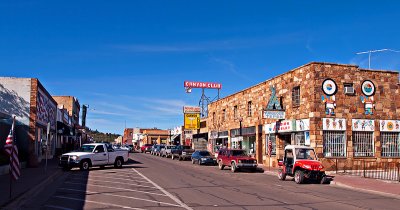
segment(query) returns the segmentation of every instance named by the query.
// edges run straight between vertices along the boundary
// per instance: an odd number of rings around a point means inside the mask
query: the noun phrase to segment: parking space
[[[128,167],[122,169],[106,168],[102,170],[92,170],[88,172],[84,172],[76,170],[71,171],[62,184],[58,186],[55,192],[41,207],[45,209],[88,209],[109,208],[113,209],[117,208],[132,209],[182,208],[190,209],[178,199],[142,174],[134,168]]]

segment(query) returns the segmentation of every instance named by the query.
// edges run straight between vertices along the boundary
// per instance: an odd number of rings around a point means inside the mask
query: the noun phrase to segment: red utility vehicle
[[[236,172],[239,169],[249,169],[253,171],[257,171],[257,160],[254,158],[247,155],[245,150],[233,149],[220,149],[218,153],[217,159],[218,165],[220,170],[223,170],[225,166],[229,166],[232,172]]]
[[[295,182],[298,184],[304,183],[307,180],[313,180],[318,182],[322,184],[329,184],[331,179],[332,178],[328,178],[323,170],[324,168],[321,162],[319,161],[313,148],[305,146],[289,145],[285,147],[285,148],[283,161],[279,161],[278,165],[280,166],[278,172],[278,176],[280,180],[285,180],[286,176],[294,176]]]

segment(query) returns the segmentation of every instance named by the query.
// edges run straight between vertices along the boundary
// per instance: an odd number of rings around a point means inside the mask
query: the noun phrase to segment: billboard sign
[[[184,116],[184,128],[188,130],[200,129],[200,113],[185,113]]]
[[[198,82],[188,81],[184,81],[184,87],[189,88],[201,88],[216,89],[220,89],[222,88],[222,84],[221,83],[207,82]]]
[[[199,113],[201,112],[201,108],[196,106],[184,106],[183,109],[183,113]]]
[[[276,111],[272,110],[270,111],[263,111],[263,118],[266,119],[285,119],[285,111]]]

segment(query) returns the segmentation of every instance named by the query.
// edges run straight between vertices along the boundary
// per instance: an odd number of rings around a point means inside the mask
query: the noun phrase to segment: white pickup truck
[[[106,165],[114,165],[115,168],[121,168],[124,163],[128,161],[128,150],[114,150],[110,144],[106,143],[93,143],[91,144],[84,144],[79,150],[72,152],[64,154],[60,157],[59,165],[65,170],[69,170],[74,167],[78,167],[82,170],[89,170],[90,167],[94,166],[98,166],[103,167]]]

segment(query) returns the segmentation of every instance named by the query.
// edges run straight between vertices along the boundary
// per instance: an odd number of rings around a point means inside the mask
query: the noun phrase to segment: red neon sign
[[[207,82],[196,82],[188,81],[184,81],[184,87],[193,88],[201,88],[216,89],[220,89],[222,88],[222,84],[221,83]]]

